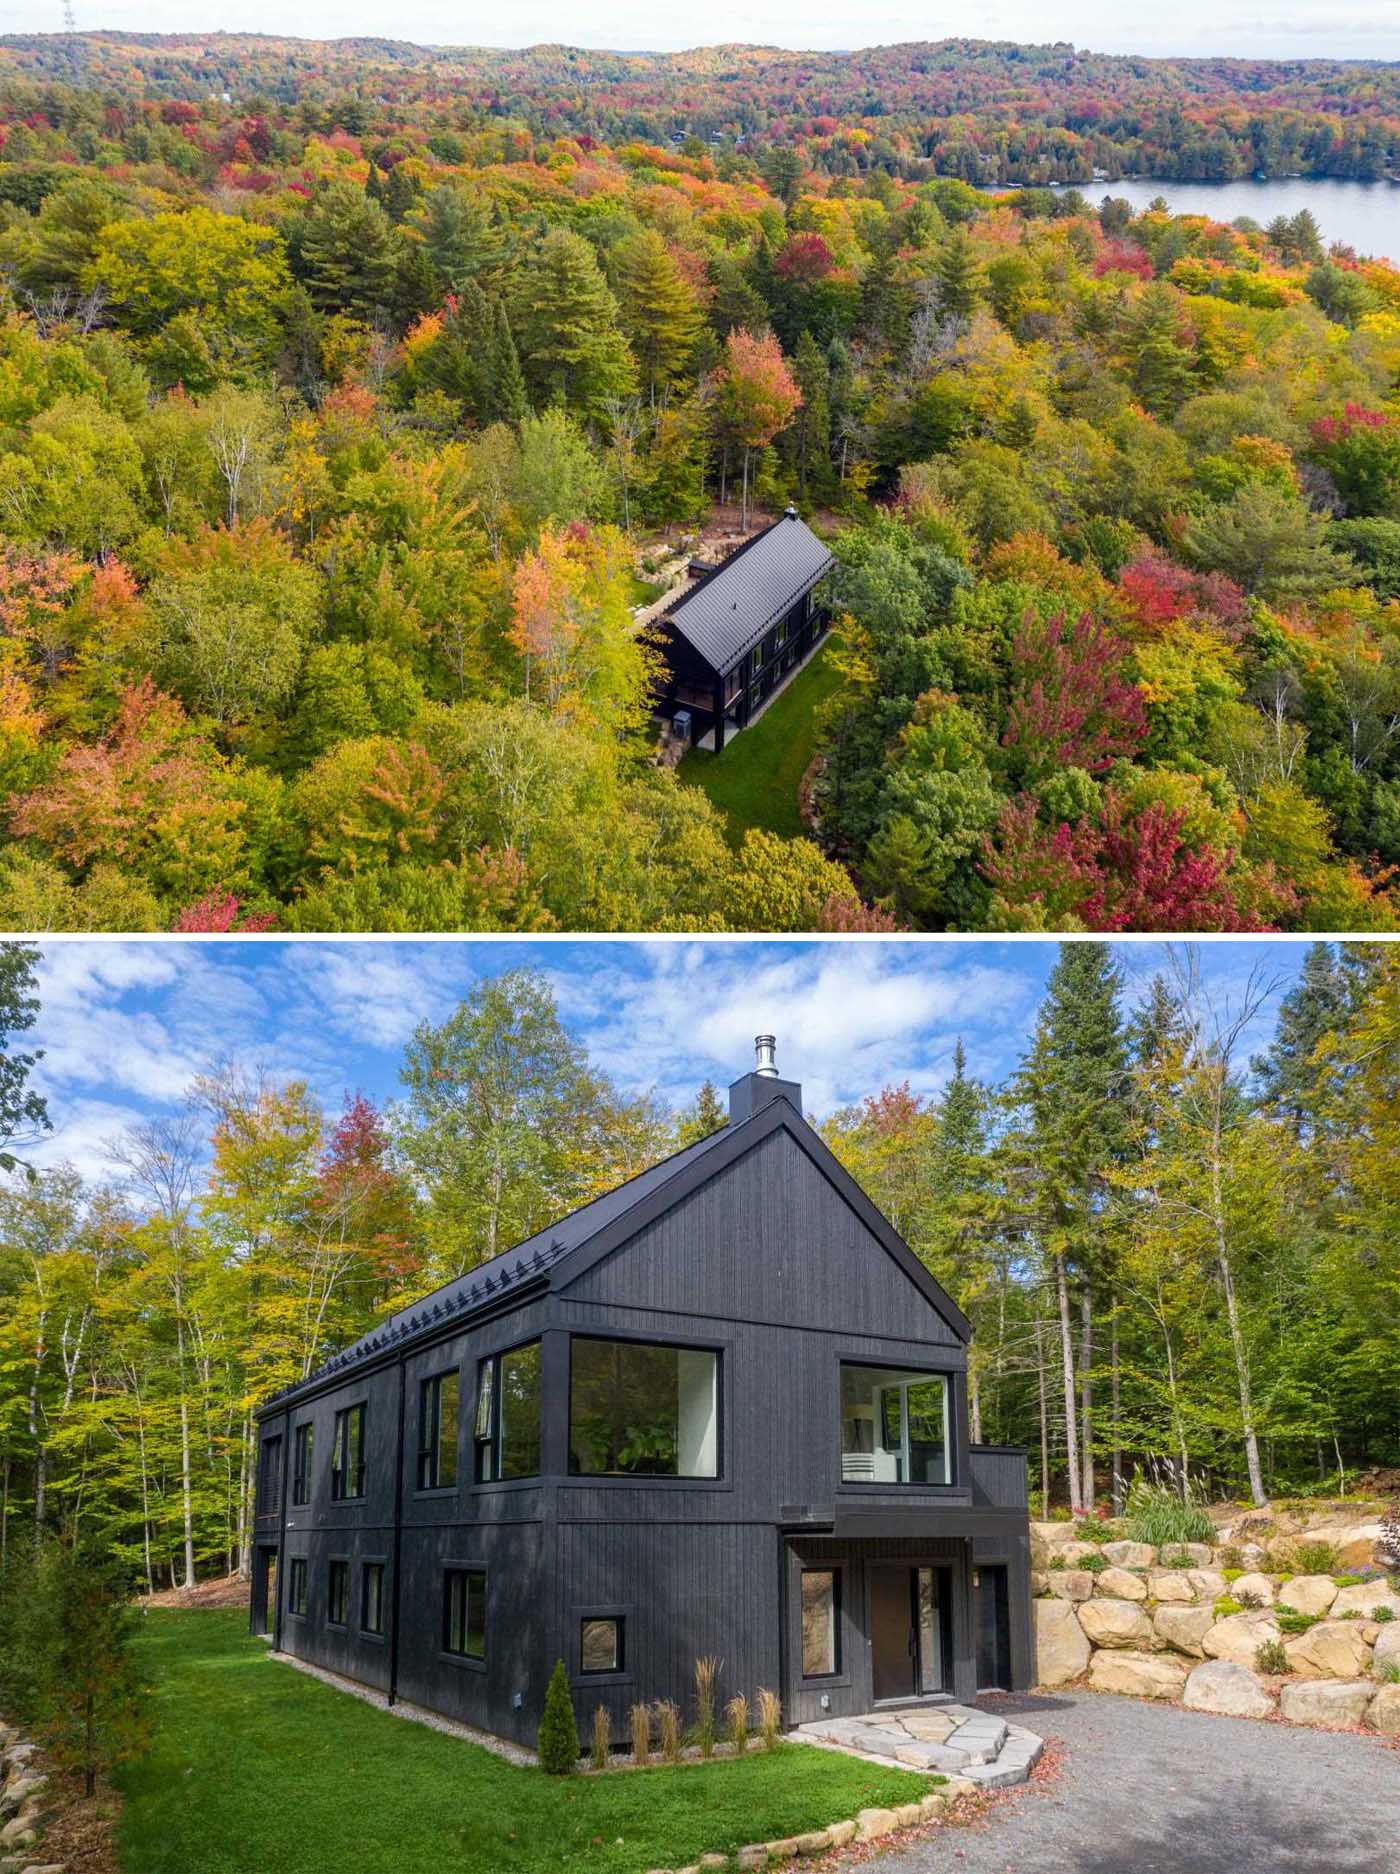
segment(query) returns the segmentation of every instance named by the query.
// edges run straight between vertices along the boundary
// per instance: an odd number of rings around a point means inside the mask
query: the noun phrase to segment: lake
[[[1139,211],[1161,196],[1175,213],[1205,214],[1226,224],[1246,215],[1263,226],[1279,215],[1292,216],[1307,207],[1319,224],[1324,242],[1342,241],[1361,254],[1388,258],[1400,264],[1400,184],[1326,179],[1242,180],[1226,183],[1196,183],[1136,179],[1074,185],[1096,207],[1105,195],[1127,200]]]

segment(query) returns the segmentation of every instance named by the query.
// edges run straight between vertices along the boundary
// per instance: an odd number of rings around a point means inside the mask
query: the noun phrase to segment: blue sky
[[[33,1155],[40,1163],[70,1162],[93,1175],[104,1175],[107,1143],[134,1120],[178,1106],[195,1075],[226,1063],[307,1080],[336,1111],[346,1090],[361,1090],[381,1104],[397,1096],[403,1048],[418,1021],[444,1019],[476,980],[522,962],[547,973],[565,1019],[603,1069],[630,1090],[655,1089],[674,1104],[684,1104],[707,1076],[722,1086],[751,1065],[754,1033],[776,1033],[780,1070],[803,1083],[806,1105],[820,1115],[901,1080],[929,1093],[943,1084],[960,1035],[974,1071],[989,1080],[1004,1077],[1024,1048],[1057,946],[1044,941],[762,941],[738,940],[304,942],[87,940],[45,943],[39,972],[42,1007],[35,1040],[45,1051],[35,1082],[48,1098],[55,1131]],[[1235,940],[1201,946],[1205,970],[1222,996],[1238,990],[1258,959],[1287,986],[1304,954],[1301,942]],[[1132,991],[1164,963],[1163,946],[1151,941],[1117,946]]]
[[[466,12],[445,0],[408,0],[389,17],[363,0],[305,0],[292,19],[275,0],[75,0],[76,23],[81,30],[158,31],[247,31],[329,38],[357,35],[388,36],[430,44],[521,46],[548,41],[624,50],[671,50],[737,41],[802,49],[838,49],[961,36],[1039,43],[1066,39],[1091,50],[1159,55],[1392,59],[1400,57],[1400,0],[1180,0],[1170,9],[1129,8],[1103,0],[1063,0],[1048,8],[1034,0],[991,0],[971,18],[965,8],[893,1],[876,15],[842,0],[817,9],[794,0],[712,0],[702,16],[669,13],[641,0],[598,0],[585,12],[563,8],[554,0],[518,0],[498,14]],[[59,31],[62,25],[62,0],[0,0],[0,32]]]

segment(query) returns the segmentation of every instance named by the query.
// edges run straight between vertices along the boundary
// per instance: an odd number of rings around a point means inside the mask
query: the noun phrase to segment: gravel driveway
[[[936,1831],[922,1844],[877,1860],[879,1874],[1151,1874],[1400,1874],[1400,1752],[1376,1739],[1203,1714],[1104,1694],[1054,1693],[989,1700],[986,1707],[1024,1724],[1061,1748],[1061,1770],[1044,1792],[1033,1783],[997,1802],[986,1821],[975,1828]]]

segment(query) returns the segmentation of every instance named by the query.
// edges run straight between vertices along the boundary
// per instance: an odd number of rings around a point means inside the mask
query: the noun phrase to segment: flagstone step
[[[986,1787],[1009,1787],[1026,1780],[1043,1749],[1043,1740],[1032,1732],[975,1707],[947,1704],[934,1707],[875,1712],[852,1717],[830,1717],[798,1727],[797,1736],[870,1758],[891,1760],[913,1769],[962,1777]]]

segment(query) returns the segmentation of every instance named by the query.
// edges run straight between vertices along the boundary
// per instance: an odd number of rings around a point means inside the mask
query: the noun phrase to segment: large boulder
[[[1082,1676],[1089,1663],[1091,1648],[1071,1603],[1057,1599],[1040,1599],[1033,1602],[1035,1621],[1036,1678],[1040,1685],[1048,1687],[1062,1685]]]
[[[1191,1584],[1184,1571],[1168,1569],[1150,1571],[1147,1577],[1147,1590],[1149,1597],[1159,1602],[1189,1603],[1195,1598]]]
[[[1372,1668],[1375,1675],[1380,1678],[1389,1666],[1400,1668],[1400,1621],[1381,1626],[1374,1646]]]
[[[1100,1651],[1094,1655],[1089,1672],[1089,1683],[1094,1689],[1148,1698],[1177,1698],[1186,1683],[1188,1668],[1182,1663],[1167,1656],[1128,1651]]]
[[[1052,1595],[1071,1602],[1081,1602],[1090,1599],[1094,1592],[1097,1577],[1094,1573],[1085,1570],[1068,1569],[1047,1572],[1044,1578]]]
[[[1186,1542],[1162,1545],[1159,1552],[1161,1563],[1179,1566],[1183,1561],[1192,1566],[1207,1567],[1212,1564],[1215,1552],[1210,1544]]]
[[[1239,1717],[1263,1717],[1271,1714],[1276,1708],[1276,1701],[1251,1670],[1241,1665],[1226,1660],[1211,1660],[1194,1667],[1186,1681],[1181,1701],[1189,1708]]]
[[[1307,1544],[1326,1543],[1336,1551],[1341,1571],[1364,1568],[1376,1560],[1375,1550],[1382,1533],[1382,1524],[1378,1521],[1325,1523],[1308,1529],[1302,1540]]]
[[[1307,1575],[1293,1577],[1281,1587],[1278,1594],[1278,1605],[1303,1615],[1320,1616],[1327,1613],[1338,1596],[1337,1584],[1327,1575]]]
[[[1240,1576],[1227,1588],[1227,1592],[1246,1607],[1252,1602],[1263,1608],[1274,1605],[1275,1593],[1273,1582],[1263,1573],[1251,1572]]]
[[[1266,1641],[1278,1641],[1281,1632],[1271,1616],[1264,1612],[1247,1612],[1229,1616],[1213,1624],[1204,1636],[1203,1646],[1206,1656],[1227,1660],[1253,1669],[1257,1648]]]
[[[1228,1584],[1222,1571],[1212,1568],[1193,1568],[1187,1572],[1187,1578],[1196,1597],[1201,1600],[1212,1602],[1226,1593]]]
[[[1374,1729],[1387,1735],[1400,1735],[1400,1683],[1384,1684],[1375,1694],[1367,1712],[1367,1721]]]
[[[1098,1573],[1095,1593],[1100,1598],[1140,1601],[1147,1599],[1147,1586],[1142,1576],[1118,1567],[1110,1567]]]
[[[1352,1612],[1361,1615],[1363,1619],[1371,1617],[1375,1609],[1383,1607],[1389,1609],[1395,1621],[1400,1622],[1400,1595],[1390,1589],[1384,1577],[1373,1581],[1356,1584],[1340,1589],[1330,1609],[1333,1619]]]
[[[1368,1672],[1372,1662],[1372,1649],[1366,1643],[1358,1622],[1328,1620],[1317,1623],[1305,1633],[1287,1638],[1285,1645],[1292,1671],[1344,1680],[1355,1679]]]
[[[1337,1728],[1360,1726],[1375,1695],[1375,1686],[1370,1680],[1348,1681],[1329,1680],[1286,1683],[1281,1690],[1281,1710],[1284,1717],[1293,1722]]]
[[[1103,1546],[1103,1553],[1110,1562],[1121,1568],[1147,1569],[1157,1562],[1157,1550],[1152,1545],[1123,1540],[1110,1542]]]
[[[1127,1600],[1095,1598],[1083,1604],[1077,1611],[1083,1631],[1093,1645],[1103,1648],[1128,1649],[1150,1646],[1154,1643],[1154,1631],[1144,1609],[1139,1603]]]
[[[1175,1651],[1197,1658],[1204,1658],[1204,1639],[1215,1623],[1213,1609],[1207,1606],[1186,1606],[1167,1604],[1158,1607],[1153,1617],[1154,1630],[1164,1643]]]

